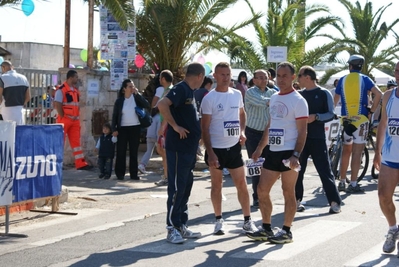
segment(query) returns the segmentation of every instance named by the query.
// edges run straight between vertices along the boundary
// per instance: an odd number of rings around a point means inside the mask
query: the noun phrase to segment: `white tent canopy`
[[[395,81],[395,78],[375,68],[371,70],[371,74],[373,75],[377,85],[386,85],[389,80],[394,79]],[[349,74],[349,70],[344,70],[335,74],[330,77],[327,83],[328,85],[332,85],[335,79],[339,79],[344,76],[348,74]],[[319,74],[321,74],[320,71]]]

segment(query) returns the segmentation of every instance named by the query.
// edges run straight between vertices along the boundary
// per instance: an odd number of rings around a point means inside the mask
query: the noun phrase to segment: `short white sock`
[[[351,187],[356,187],[357,185],[357,181],[352,181],[349,183],[353,186]]]
[[[392,226],[389,226],[389,230],[398,230],[398,226],[396,225]]]

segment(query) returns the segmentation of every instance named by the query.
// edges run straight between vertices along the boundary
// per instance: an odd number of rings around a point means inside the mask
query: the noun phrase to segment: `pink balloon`
[[[139,68],[143,67],[145,65],[146,61],[142,56],[138,54],[139,55],[136,55],[135,61],[135,65]]]
[[[197,62],[203,65],[205,63],[205,59],[202,55],[198,57]]]

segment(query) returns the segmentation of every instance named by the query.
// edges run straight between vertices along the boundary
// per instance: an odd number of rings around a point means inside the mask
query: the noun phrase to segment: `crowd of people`
[[[311,157],[318,173],[329,205],[329,214],[340,214],[342,201],[339,191],[350,193],[360,193],[364,191],[356,181],[371,115],[375,112],[380,112],[374,163],[375,169],[380,170],[378,192],[381,209],[387,220],[389,228],[383,248],[386,253],[393,252],[399,235],[395,214],[395,206],[392,200],[395,188],[399,181],[399,158],[395,152],[399,149],[399,94],[395,80],[390,82],[390,88],[383,94],[371,78],[361,73],[365,57],[353,54],[348,61],[349,74],[335,81],[333,93],[317,84],[316,71],[310,66],[303,66],[297,71],[291,62],[282,62],[274,69],[257,69],[249,81],[246,72],[239,73],[237,84],[232,84],[231,67],[224,61],[215,66],[213,78],[206,77],[204,67],[198,63],[192,63],[187,66],[184,80],[174,85],[172,71],[163,70],[159,76],[159,84],[151,104],[143,97],[130,79],[123,81],[114,105],[112,123],[103,124],[103,133],[97,142],[99,178],[109,179],[112,174],[113,159],[116,151],[115,173],[118,180],[124,180],[126,172],[126,154],[129,146],[129,169],[130,179],[139,180],[138,172],[146,173],[146,167],[155,148],[162,157],[164,173],[157,185],[167,185],[167,241],[176,244],[182,243],[188,238],[200,238],[202,233],[191,231],[188,226],[188,202],[194,180],[193,171],[202,144],[205,148],[204,160],[209,167],[211,182],[211,199],[215,215],[214,235],[225,235],[222,207],[223,174],[228,171],[237,191],[237,197],[243,213],[243,230],[250,239],[280,244],[294,242],[291,228],[296,212],[304,212],[305,206],[301,204],[304,191],[303,182],[309,156]],[[64,138],[68,137],[74,155],[76,168],[80,170],[91,169],[84,159],[80,141],[78,73],[71,69],[67,74],[65,82],[53,92],[53,104],[58,113],[57,122],[64,124]],[[13,70],[11,62],[5,60],[1,65],[3,74],[0,78],[0,102],[6,102],[2,112],[3,118],[23,124],[22,108],[30,99],[29,83],[26,78]],[[341,105],[341,115],[349,121],[344,127],[344,146],[341,159],[340,174],[341,179],[337,186],[330,166],[324,124],[335,117],[334,109]],[[253,163],[262,159],[261,174],[252,176],[252,207],[259,207],[263,221],[258,229],[251,217],[250,200],[242,151],[244,145]],[[271,188],[281,176],[284,201],[284,221],[281,228],[272,228],[272,215],[273,205],[270,195]],[[147,150],[139,164],[138,151],[140,139],[141,117],[136,108],[151,110],[152,123],[147,132]],[[351,172],[350,183],[346,188],[346,174],[350,163]],[[395,78],[399,81],[399,62],[395,68]],[[373,94],[372,103],[368,97]],[[214,81],[217,85],[212,89]]]

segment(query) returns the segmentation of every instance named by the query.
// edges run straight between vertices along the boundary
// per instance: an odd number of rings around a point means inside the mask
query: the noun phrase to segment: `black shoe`
[[[262,228],[257,231],[252,233],[246,233],[247,237],[256,241],[268,241],[268,239],[274,235],[273,231],[268,231]]]
[[[99,176],[100,179],[104,178],[105,176],[104,172],[103,174],[102,172]]]
[[[110,174],[109,176],[108,174],[104,176],[104,179],[110,179]]]
[[[259,208],[259,200],[254,200],[253,203],[253,207],[258,208]]]
[[[124,180],[124,176],[117,176],[117,179],[120,180]]]
[[[282,244],[289,243],[293,242],[293,237],[291,232],[287,233],[287,232],[281,229],[276,233],[276,234],[268,239],[269,242],[276,244]]]
[[[93,166],[87,165],[79,168],[76,169],[79,170],[90,170],[94,167]]]
[[[140,180],[140,177],[136,176],[138,177],[132,177],[129,179],[134,180]]]

